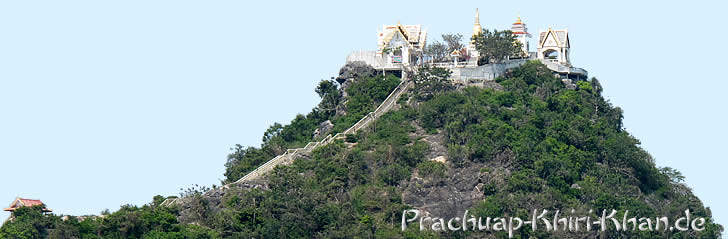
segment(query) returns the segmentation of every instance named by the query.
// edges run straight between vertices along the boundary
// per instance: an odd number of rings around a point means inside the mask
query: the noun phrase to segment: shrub
[[[436,179],[444,178],[446,175],[446,166],[442,163],[435,161],[425,161],[418,164],[417,167],[420,176],[433,178]]]

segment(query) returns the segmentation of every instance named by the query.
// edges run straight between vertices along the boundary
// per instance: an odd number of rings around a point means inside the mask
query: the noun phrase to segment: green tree
[[[454,88],[449,79],[452,72],[448,68],[431,67],[426,65],[418,69],[413,78],[415,85],[415,94],[417,99],[421,101],[431,99],[435,94],[454,89]]]
[[[495,30],[491,31],[484,28],[483,33],[473,36],[473,40],[481,58],[488,62],[499,63],[507,59],[512,56],[522,56],[522,45],[516,38],[510,30],[501,31]]]
[[[442,34],[442,38],[443,40],[447,45],[447,54],[449,54],[454,51],[456,50],[460,50],[464,48],[464,43],[463,45],[462,40],[463,36],[460,34]]]
[[[340,103],[341,96],[336,82],[332,80],[321,80],[315,91],[320,96],[321,100],[318,106],[318,111],[322,112],[325,115],[321,118],[328,118],[332,116],[336,113],[336,106]]]
[[[445,60],[448,55],[449,54],[447,45],[446,45],[441,42],[435,41],[432,43],[427,45],[425,49],[425,54],[429,56],[433,62],[440,62],[444,60]]]
[[[19,239],[23,239],[48,238],[48,231],[53,225],[53,218],[43,214],[42,209],[46,206],[42,205],[37,205],[39,206],[17,208],[13,213],[13,219],[4,224],[0,230],[0,234],[6,238]]]
[[[656,167],[652,158],[622,126],[622,111],[605,100],[599,93],[598,81],[581,82],[578,89],[569,89],[540,62],[531,60],[497,80],[504,90],[469,87],[458,90],[443,90],[437,87],[414,87],[412,95],[428,92],[428,97],[382,115],[368,127],[351,136],[356,144],[336,140],[287,165],[280,165],[269,174],[263,187],[243,188],[231,187],[220,197],[202,197],[203,189],[189,188],[183,205],[170,207],[158,206],[165,197],[155,196],[151,203],[141,206],[124,205],[117,211],[81,221],[74,217],[63,220],[52,214],[42,214],[41,207],[21,208],[15,211],[15,219],[0,227],[0,238],[371,238],[455,238],[508,237],[506,232],[485,233],[469,231],[441,233],[418,230],[415,224],[404,232],[398,227],[402,211],[413,206],[405,203],[414,196],[461,188],[476,198],[467,209],[475,216],[507,215],[528,218],[528,208],[553,208],[629,210],[632,215],[680,215],[688,207],[694,216],[707,218],[704,231],[674,232],[606,232],[609,238],[720,238],[723,228],[712,219],[712,214],[683,182],[684,178],[676,169]],[[309,139],[311,129],[322,119],[313,113],[297,116],[290,124],[273,126],[260,148],[237,146],[231,154],[226,177],[235,179],[271,157],[270,143],[279,139],[282,145],[296,145]],[[397,77],[358,78],[346,92],[351,95],[348,116],[335,116],[334,121],[357,120],[375,107],[399,82]],[[564,234],[521,228],[514,238],[564,237]],[[444,72],[433,73],[437,68],[423,71],[420,80],[446,79]],[[426,160],[426,155],[445,153],[441,147],[447,147],[447,163]],[[593,234],[573,234],[579,237],[597,237],[601,234],[595,230]]]

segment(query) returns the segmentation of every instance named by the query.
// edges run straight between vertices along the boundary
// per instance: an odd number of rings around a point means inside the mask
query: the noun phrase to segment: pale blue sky
[[[507,29],[519,13],[533,34],[550,26],[570,29],[573,63],[600,79],[611,102],[625,110],[625,126],[655,158],[658,165],[678,168],[687,178],[687,182],[724,225],[728,225],[728,205],[724,204],[723,182],[727,181],[725,148],[727,87],[724,62],[726,54],[726,5],[717,1],[686,1],[679,3],[628,1],[603,1],[596,3],[584,1],[464,1],[432,3],[395,1],[333,2],[295,1],[137,1],[29,1],[0,1],[0,190],[0,204],[9,203],[17,196],[41,199],[58,214],[95,214],[107,208],[113,210],[126,203],[141,204],[149,202],[154,195],[177,195],[179,188],[195,184],[211,185],[223,178],[225,157],[234,143],[258,147],[263,131],[274,122],[287,122],[298,113],[306,113],[319,101],[313,90],[318,81],[336,75],[350,50],[375,49],[377,28],[386,23],[421,24],[430,31],[430,42],[444,32],[471,33],[475,7],[480,8],[482,25],[487,28]]]

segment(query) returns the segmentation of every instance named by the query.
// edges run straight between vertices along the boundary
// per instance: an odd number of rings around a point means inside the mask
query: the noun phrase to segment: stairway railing
[[[402,80],[397,86],[374,111],[370,112],[353,125],[342,132],[334,135],[330,134],[318,142],[310,142],[302,148],[290,149],[286,150],[283,154],[277,156],[247,174],[234,182],[221,186],[222,189],[229,189],[231,185],[241,183],[258,178],[271,171],[277,166],[286,163],[291,163],[299,153],[310,153],[317,147],[326,145],[337,139],[342,139],[348,134],[356,133],[359,130],[368,126],[371,122],[390,110],[396,104],[396,100],[414,83],[408,78],[406,68],[402,68]],[[168,198],[159,205],[168,206],[176,204],[179,198]],[[212,192],[212,189],[204,194]]]

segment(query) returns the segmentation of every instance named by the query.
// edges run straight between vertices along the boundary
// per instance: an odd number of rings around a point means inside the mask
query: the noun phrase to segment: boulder
[[[354,62],[349,62],[344,65],[339,72],[339,76],[335,79],[341,84],[350,79],[361,77],[366,77],[375,75],[376,72],[375,69],[368,64],[362,61],[352,61]]]
[[[333,129],[334,125],[330,120],[325,120],[327,121],[322,122],[319,126],[314,132],[313,138],[315,138],[326,135]]]

